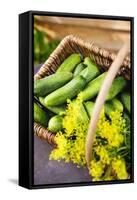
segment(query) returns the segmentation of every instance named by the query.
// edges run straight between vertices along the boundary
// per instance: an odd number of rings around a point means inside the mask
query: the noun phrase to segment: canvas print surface
[[[96,100],[102,85],[108,73],[108,70],[118,51],[126,41],[130,41],[131,33],[131,24],[129,20],[111,19],[100,19],[69,17],[54,16],[34,15],[33,33],[34,73],[34,168],[34,185],[66,184],[69,183],[102,183],[131,180],[132,176],[132,153],[132,140],[133,136],[132,129],[132,108],[131,104],[132,98],[132,73],[130,61],[130,48],[120,69],[112,84],[101,111],[93,139],[92,148],[86,149],[87,135],[89,128],[89,124],[93,117]],[[91,156],[89,162],[87,162],[86,150]]]

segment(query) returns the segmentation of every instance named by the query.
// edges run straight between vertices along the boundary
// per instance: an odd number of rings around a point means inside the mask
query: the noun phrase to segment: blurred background
[[[34,65],[36,66],[41,63],[45,62],[54,49],[56,48],[59,43],[66,35],[73,34],[78,36],[87,41],[93,42],[102,47],[110,49],[117,50],[120,48],[124,41],[126,41],[130,36],[130,21],[110,20],[90,19],[65,17],[61,17],[39,16],[35,16],[34,19]]]

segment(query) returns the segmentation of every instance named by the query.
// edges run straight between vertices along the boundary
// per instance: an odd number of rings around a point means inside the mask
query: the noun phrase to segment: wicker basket
[[[54,52],[50,55],[49,59],[42,65],[40,69],[34,77],[35,80],[40,79],[46,76],[53,74],[64,60],[71,54],[74,53],[80,53],[85,57],[91,57],[97,65],[102,72],[107,71],[109,67],[115,58],[116,54],[107,50],[101,48],[97,46],[93,43],[89,43],[85,42],[81,39],[72,35],[68,35],[70,36],[65,37],[61,42]],[[46,140],[48,143],[56,145],[55,144],[55,134],[47,130],[39,124],[34,122],[34,131],[35,135],[36,135],[42,139]],[[123,76],[128,80],[130,80],[131,75],[130,64],[130,58],[128,55],[124,60],[123,64],[122,65],[118,74]]]

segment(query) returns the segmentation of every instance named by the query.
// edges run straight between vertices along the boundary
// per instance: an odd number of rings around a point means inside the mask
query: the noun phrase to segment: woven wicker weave
[[[98,66],[99,67],[101,71],[107,71],[109,67],[115,58],[116,54],[107,50],[104,49],[97,46],[93,43],[89,43],[85,42],[81,39],[72,35],[68,35],[70,36],[65,37],[61,42],[54,52],[50,55],[49,59],[42,65],[40,69],[34,77],[35,80],[40,79],[46,76],[53,74],[61,64],[70,54],[75,53],[80,53],[85,57],[91,57]],[[50,132],[37,123],[34,123],[34,133],[39,137],[47,141],[51,144],[55,144],[55,134]],[[124,61],[118,74],[120,74],[126,78],[128,80],[130,80],[131,75],[130,64],[130,58],[128,55],[124,60]]]

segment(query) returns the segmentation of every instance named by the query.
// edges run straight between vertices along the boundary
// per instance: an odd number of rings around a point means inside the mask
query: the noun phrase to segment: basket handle
[[[99,119],[100,113],[102,109],[104,103],[107,95],[114,79],[122,64],[125,57],[129,50],[129,42],[128,42],[123,45],[123,46],[119,51],[115,59],[111,65],[106,76],[96,100],[94,108],[92,117],[90,121],[88,132],[86,139],[85,149],[86,155],[87,166],[89,167],[91,159],[92,159],[92,149],[95,133],[96,133],[97,125]]]

